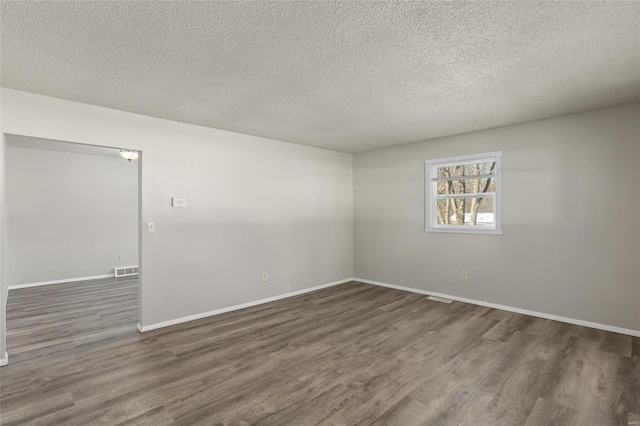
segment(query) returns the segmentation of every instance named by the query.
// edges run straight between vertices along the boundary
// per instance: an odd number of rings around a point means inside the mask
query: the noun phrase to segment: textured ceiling
[[[126,111],[337,150],[354,152],[640,101],[640,3],[616,1],[554,2],[211,2],[111,1],[67,2],[3,1],[1,28],[1,86]]]

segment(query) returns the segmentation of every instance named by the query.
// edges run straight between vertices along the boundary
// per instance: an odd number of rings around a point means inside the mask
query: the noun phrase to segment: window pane
[[[437,182],[437,195],[450,194],[457,194],[490,193],[495,192],[495,178],[486,178],[482,179],[458,179],[450,181],[441,181]]]
[[[495,161],[486,161],[484,162],[466,164],[454,165],[443,167],[438,167],[436,176],[440,178],[447,177],[470,176],[477,175],[495,174]]]
[[[437,225],[465,225],[486,226],[490,227],[494,225],[494,212],[493,197],[486,197],[482,198],[463,198],[441,199],[437,201]]]

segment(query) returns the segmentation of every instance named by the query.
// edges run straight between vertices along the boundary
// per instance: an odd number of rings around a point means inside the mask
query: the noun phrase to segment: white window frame
[[[502,179],[501,168],[501,161],[502,151],[492,152],[427,160],[425,162],[425,232],[438,232],[484,234],[502,234],[501,221],[501,183]],[[452,198],[451,195],[443,196],[437,194],[437,188],[438,180],[437,173],[438,167],[442,167],[492,161],[496,161],[495,168],[495,187],[496,189],[494,194],[484,194],[483,198],[489,196],[494,199],[494,226],[485,226],[463,225],[443,225],[437,223],[437,199]],[[477,194],[456,194],[453,198],[473,198],[477,198]]]

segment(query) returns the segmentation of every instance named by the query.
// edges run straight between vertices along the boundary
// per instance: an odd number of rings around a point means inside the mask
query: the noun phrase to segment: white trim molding
[[[11,285],[8,288],[8,290],[19,289],[33,287],[65,283],[84,281],[100,279],[108,278],[112,278],[116,275],[112,274],[105,274],[107,275],[102,275],[83,277],[58,280],[40,282],[23,284]]]
[[[279,295],[263,299],[229,307],[219,309],[203,313],[175,319],[145,326],[144,326],[139,323],[137,326],[138,330],[143,333],[149,331],[200,319],[225,313],[263,304],[308,293],[349,282],[354,281],[354,278],[347,278],[345,279],[305,289]]]
[[[456,233],[487,234],[502,235],[501,220],[501,183],[502,179],[501,164],[502,151],[426,160],[425,161],[425,232]],[[476,225],[457,225],[453,224],[447,225],[438,223],[438,201],[446,199],[454,199],[457,198],[491,198],[493,202],[493,222],[492,226]],[[492,192],[455,194],[439,194],[438,187],[440,182],[458,180],[462,178],[466,179],[479,180],[485,178],[494,179],[496,189]],[[463,165],[494,162],[493,174],[489,173],[473,175],[445,177],[439,176],[438,168]]]
[[[384,287],[420,294],[439,297],[481,306],[522,314],[586,327],[612,332],[628,335],[636,337],[640,337],[640,330],[629,329],[603,324],[566,317],[534,311],[518,308],[487,302],[439,293],[408,287],[401,286],[360,278],[354,278],[353,281]]]
[[[5,366],[9,363],[8,362],[9,356],[7,352],[5,352],[3,358],[0,358],[0,367]]]

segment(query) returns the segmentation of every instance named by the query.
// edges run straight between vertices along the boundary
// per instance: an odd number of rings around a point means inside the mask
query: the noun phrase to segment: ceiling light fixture
[[[130,163],[131,161],[132,160],[137,160],[140,154],[136,151],[130,150],[125,150],[121,149],[120,152],[121,157],[128,160]]]

